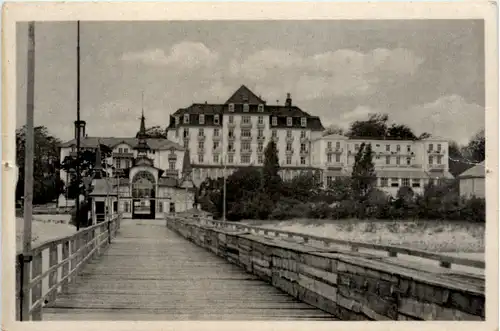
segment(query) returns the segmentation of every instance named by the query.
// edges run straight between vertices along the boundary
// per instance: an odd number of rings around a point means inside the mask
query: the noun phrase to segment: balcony
[[[252,149],[241,149],[240,154],[250,154],[252,153]]]
[[[257,140],[260,141],[264,141],[265,140],[265,136],[257,136]]]
[[[168,169],[166,170],[165,171],[165,176],[170,177],[178,177],[178,170],[174,169]]]
[[[240,140],[241,139],[243,141],[245,141],[252,140],[252,136],[241,136]]]
[[[431,155],[442,155],[444,154],[444,150],[428,150],[427,153]]]
[[[309,155],[309,150],[306,149],[302,150],[301,148],[300,153],[300,155],[303,156]]]
[[[292,136],[287,136],[286,138],[286,142],[293,142],[294,141],[294,137]]]
[[[252,128],[252,123],[250,122],[241,122],[240,125],[241,128]]]
[[[134,156],[135,155],[131,152],[113,152],[112,155],[112,157],[123,158],[133,158]],[[74,153],[75,153],[75,157],[76,156],[76,152],[71,152]]]
[[[270,138],[272,139],[271,140],[275,142],[276,143],[278,143],[279,139],[278,136],[274,136]]]
[[[261,129],[265,128],[265,123],[257,123],[257,128],[261,128]]]
[[[445,164],[430,164],[429,166],[428,164],[429,171],[443,171],[445,170],[446,166]]]
[[[232,136],[228,136],[228,141],[233,141],[237,138],[233,135]]]
[[[339,154],[343,153],[343,148],[339,148],[327,147],[326,149],[326,153],[329,154]]]
[[[198,136],[198,141],[205,141],[206,137],[205,135],[198,135],[197,138]]]
[[[344,167],[344,163],[343,162],[331,161],[332,162],[326,162],[327,170],[335,170],[342,169]]]
[[[221,146],[219,146],[217,147],[212,149],[213,153],[220,153],[222,150]]]
[[[205,150],[205,149],[203,146],[202,148],[198,147],[198,151],[197,149],[198,154],[204,154]]]
[[[309,141],[308,137],[301,137],[300,140],[301,143],[307,143]]]
[[[287,149],[286,151],[285,149],[285,154],[293,154],[294,153],[294,149]]]
[[[233,148],[232,149],[228,149],[227,152],[233,154],[237,151]]]
[[[230,128],[235,128],[236,127],[236,123],[233,122],[231,123],[228,122],[227,127]]]
[[[215,134],[212,138],[213,141],[220,141],[222,136],[220,135],[215,136]]]

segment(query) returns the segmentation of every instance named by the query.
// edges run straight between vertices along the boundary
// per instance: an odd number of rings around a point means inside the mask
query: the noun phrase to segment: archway
[[[154,219],[155,217],[156,206],[155,202],[156,190],[156,184],[154,176],[150,172],[146,171],[139,171],[134,177],[132,181],[132,197],[133,201],[132,212],[132,218],[149,219]]]

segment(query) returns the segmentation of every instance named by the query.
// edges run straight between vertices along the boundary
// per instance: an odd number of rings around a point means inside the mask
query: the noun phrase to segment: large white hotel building
[[[374,160],[379,188],[394,195],[401,186],[408,186],[418,193],[430,181],[452,177],[448,170],[448,142],[444,139],[432,138],[414,141],[396,140],[352,139],[339,135],[324,135],[324,128],[319,117],[311,115],[292,103],[290,93],[283,105],[269,105],[245,86],[241,86],[224,104],[195,103],[172,114],[167,129],[167,139],[148,139],[150,148],[149,157],[156,168],[164,170],[162,177],[180,177],[184,153],[188,153],[191,164],[193,181],[197,186],[207,178],[223,177],[225,168],[227,175],[242,167],[263,165],[264,151],[268,142],[273,139],[277,144],[280,167],[280,175],[286,180],[290,179],[304,171],[317,171],[326,186],[337,177],[350,176],[356,152],[362,143],[370,143],[374,152]],[[136,138],[94,137],[85,136],[82,140],[82,147],[87,148],[95,148],[98,141],[111,147],[114,151],[111,161],[118,170],[131,167],[137,155],[135,148]],[[74,151],[75,139],[63,144],[61,150],[61,159]],[[62,180],[66,182],[66,174],[61,173]]]

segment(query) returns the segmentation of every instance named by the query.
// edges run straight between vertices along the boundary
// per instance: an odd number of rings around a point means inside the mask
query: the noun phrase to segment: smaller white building
[[[484,161],[467,170],[458,176],[459,180],[459,185],[460,195],[464,197],[471,198],[469,197],[485,198],[486,193],[485,182],[485,163]]]

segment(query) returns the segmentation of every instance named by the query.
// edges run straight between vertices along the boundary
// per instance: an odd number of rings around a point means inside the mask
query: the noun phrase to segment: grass
[[[353,241],[357,241],[389,245],[398,245],[430,251],[448,253],[484,253],[485,245],[485,224],[445,221],[387,221],[347,220],[324,220],[296,219],[287,221],[248,221],[247,223],[268,227],[314,235]]]
[[[56,222],[51,222],[46,219],[37,219],[35,215],[32,225],[32,245],[33,247],[46,241],[70,235],[76,232],[76,228],[70,224],[64,223],[59,222],[60,218],[55,216]],[[16,251],[18,252],[22,251],[24,227],[23,218],[16,217]]]

